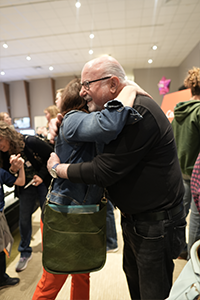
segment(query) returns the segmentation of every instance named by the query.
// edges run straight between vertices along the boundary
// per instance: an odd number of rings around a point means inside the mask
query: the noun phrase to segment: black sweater
[[[133,125],[126,125],[115,141],[105,146],[103,154],[95,157],[92,162],[81,163],[69,166],[68,173],[69,179],[73,182],[81,182],[100,185],[106,187],[112,200],[121,211],[131,214],[153,211],[158,211],[174,207],[182,201],[184,190],[180,168],[178,160],[174,137],[171,125],[163,112],[153,99],[143,96],[138,95],[133,106],[143,117],[141,121]]]

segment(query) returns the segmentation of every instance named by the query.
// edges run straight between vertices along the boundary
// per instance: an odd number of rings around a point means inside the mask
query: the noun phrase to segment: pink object
[[[165,79],[167,78],[163,76],[159,82],[158,85],[159,91],[161,95],[163,94],[167,94],[165,93],[169,92],[170,82],[171,84],[171,79]]]

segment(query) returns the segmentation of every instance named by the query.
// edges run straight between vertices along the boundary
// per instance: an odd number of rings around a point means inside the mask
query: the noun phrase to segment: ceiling
[[[0,70],[5,72],[4,76],[0,75],[0,82],[8,82],[16,80],[29,80],[37,78],[50,77],[54,78],[69,75],[80,75],[81,69],[87,61],[104,54],[111,55],[121,63],[128,75],[138,68],[178,67],[200,40],[200,0],[78,0],[82,3],[80,8],[75,7],[76,0],[0,0]],[[159,48],[155,51],[151,49],[154,43]],[[96,36],[92,39],[88,38],[91,32]],[[30,55],[31,60],[26,60],[26,55]],[[147,63],[149,58],[153,60],[152,64]],[[89,49],[93,49],[93,55],[89,54]],[[8,48],[2,48],[6,41]],[[49,71],[49,66],[53,66],[53,70]]]

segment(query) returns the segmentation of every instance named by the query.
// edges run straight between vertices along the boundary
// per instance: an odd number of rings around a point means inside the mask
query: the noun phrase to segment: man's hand
[[[49,125],[49,131],[51,139],[50,138],[50,143],[54,144],[54,140],[57,135],[58,135],[58,131],[63,119],[63,118],[62,114],[58,113],[60,114],[57,114],[57,117],[50,120]]]
[[[11,155],[10,158],[10,165],[11,163],[10,171],[13,173],[19,172],[17,171],[22,168],[24,164],[24,160],[21,156],[21,154],[17,154],[19,155]]]
[[[50,173],[51,168],[56,164],[58,163],[59,164],[56,168],[57,173],[58,177],[68,179],[67,171],[69,166],[70,166],[70,164],[62,163],[60,163],[60,159],[59,158],[55,152],[52,152],[50,155],[50,157],[48,161],[47,162],[47,168]]]
[[[58,163],[60,164],[60,160],[56,153],[54,152],[53,151],[50,155],[50,157],[47,162],[47,168],[49,172],[50,172],[50,171],[55,164]]]

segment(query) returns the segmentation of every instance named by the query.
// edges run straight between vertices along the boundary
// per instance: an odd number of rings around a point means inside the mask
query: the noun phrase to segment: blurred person
[[[199,154],[196,161],[194,166],[193,169],[191,177],[191,182],[190,187],[191,185],[191,193],[194,200],[196,206],[199,213],[200,215],[200,152]]]
[[[18,156],[19,172],[17,177],[4,170],[0,167],[0,290],[7,287],[14,286],[19,283],[20,279],[15,277],[13,278],[9,276],[6,272],[6,254],[9,258],[10,256],[11,250],[13,242],[13,238],[10,232],[10,231],[4,212],[5,201],[4,200],[4,194],[3,185],[7,185],[8,187],[12,187],[14,183],[14,185],[22,186],[25,184],[24,161],[21,157]],[[16,159],[16,155],[12,155],[10,159],[10,160],[12,164],[12,160]]]
[[[190,88],[192,96],[190,100],[185,102],[181,102],[177,104],[174,110],[174,118],[172,122],[172,126],[174,133],[177,149],[179,161],[182,173],[183,182],[185,189],[185,193],[183,198],[186,214],[187,216],[191,208],[191,211],[189,225],[189,240],[187,246],[181,254],[180,257],[186,259],[190,259],[190,249],[192,245],[196,240],[200,238],[200,216],[198,212],[197,208],[192,197],[191,190],[190,182],[193,169],[195,162],[200,151],[200,82],[200,68],[193,67],[193,69],[190,69],[184,81],[185,88]]]
[[[78,162],[86,161],[91,159],[96,155],[98,151],[102,151],[104,144],[115,138],[126,124],[134,124],[142,119],[134,109],[128,106],[132,106],[135,96],[134,88],[125,88],[116,100],[110,101],[102,112],[95,112],[88,114],[86,102],[79,94],[81,87],[79,79],[74,79],[68,84],[63,92],[60,108],[63,118],[55,146],[55,152],[58,154],[52,153],[52,156],[58,156],[59,163],[57,161],[50,172],[54,178],[52,189],[48,195],[49,202],[60,205],[87,205],[100,203],[103,193],[103,189],[94,185],[90,186],[83,184],[74,184],[67,180],[62,178],[62,175],[56,177],[56,167],[60,162],[63,163],[67,161]],[[32,300],[47,299],[55,299],[58,293],[69,275],[57,275],[48,273],[44,268],[42,277],[38,283],[35,291]],[[72,274],[71,293],[70,299],[77,300],[84,300],[89,299],[89,273],[84,274]],[[119,100],[121,100],[128,107],[124,107]]]
[[[8,113],[6,112],[1,112],[0,115],[0,121],[4,121],[5,122],[9,125],[12,125],[12,120]]]
[[[56,98],[55,103],[59,110],[61,109],[61,100],[62,94],[64,90],[64,88],[60,88],[62,89],[58,89],[56,92]]]
[[[41,137],[47,139],[45,140],[50,140],[49,131],[49,123],[52,118],[56,118],[57,115],[59,111],[58,107],[56,105],[52,105],[48,107],[44,110],[45,116],[47,120],[47,124],[48,125],[41,127],[38,128],[36,133]]]
[[[128,283],[131,299],[165,299],[169,294],[172,284],[174,265],[173,260],[177,258],[184,246],[186,221],[183,203],[184,190],[174,137],[171,125],[161,109],[154,100],[147,96],[137,95],[133,107],[142,115],[143,119],[132,126],[125,126],[116,139],[105,145],[103,154],[96,156],[92,161],[73,164],[59,164],[56,168],[58,176],[62,176],[74,183],[96,184],[107,189],[112,200],[121,211],[121,221],[124,244],[123,255],[123,267]],[[89,112],[102,110],[106,102],[110,99],[116,98],[119,93],[127,84],[125,73],[118,61],[109,56],[104,56],[85,63],[81,74],[82,86],[80,94],[87,102]],[[58,160],[53,153],[48,161],[48,171]],[[60,122],[59,117],[51,127],[53,137]]]
[[[46,167],[46,164],[52,150],[51,146],[38,137],[34,136],[23,135],[19,133],[7,124],[1,121],[0,122],[0,166],[14,175],[18,170],[18,162],[16,159],[12,161],[12,164],[9,163],[9,156],[15,154],[15,155],[20,154],[25,161],[24,165],[26,182],[26,186],[20,186],[17,190],[17,195],[19,198],[19,226],[21,239],[19,245],[18,250],[20,253],[20,259],[16,266],[16,271],[19,272],[24,270],[32,256],[32,249],[30,245],[32,230],[32,214],[34,211],[36,200],[39,200],[41,209],[46,200],[46,196],[51,178]]]

